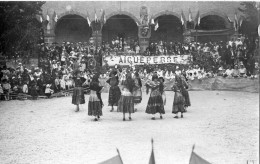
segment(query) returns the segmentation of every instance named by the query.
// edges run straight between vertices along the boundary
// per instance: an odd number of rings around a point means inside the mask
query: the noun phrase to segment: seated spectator
[[[247,75],[246,76],[247,71],[243,64],[241,64],[239,69],[240,77],[246,77]]]
[[[3,91],[3,92],[5,96],[5,100],[9,101],[10,99],[9,94],[10,96],[11,86],[7,80],[8,79],[6,79],[2,80],[3,84],[2,83]]]
[[[226,77],[231,78],[233,74],[233,68],[232,70],[230,65],[228,65],[226,70],[224,74],[223,73],[223,77]]]
[[[238,78],[240,75],[240,71],[239,73],[238,67],[239,66],[235,65],[232,76],[235,78]]]

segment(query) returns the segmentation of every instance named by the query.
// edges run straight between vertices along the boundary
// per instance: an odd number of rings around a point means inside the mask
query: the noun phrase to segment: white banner
[[[109,66],[120,65],[144,65],[145,63],[148,64],[166,64],[170,63],[179,64],[189,64],[189,61],[190,55],[175,55],[157,56],[145,56],[137,55],[133,56],[129,55],[121,55],[117,56],[108,56],[104,58],[103,59],[103,63],[105,66],[106,62]]]

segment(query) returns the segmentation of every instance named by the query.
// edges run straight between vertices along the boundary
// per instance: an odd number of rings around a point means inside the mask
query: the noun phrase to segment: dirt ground
[[[81,109],[79,113],[74,112],[75,106],[71,104],[71,97],[55,98],[49,99],[0,102],[0,164],[23,164],[27,163],[34,164],[96,164],[117,155],[116,148],[120,150],[121,156],[125,164],[143,164],[148,163],[151,151],[151,138],[154,138],[154,145],[155,159],[157,164],[188,164],[193,143],[195,146],[195,152],[213,164],[246,164],[246,160],[254,160],[259,164],[259,94],[255,93],[216,91],[190,91],[190,96],[192,105],[185,114],[183,119],[174,119],[171,111],[174,94],[173,92],[166,92],[167,99],[166,110],[163,120],[160,120],[158,114],[156,120],[151,120],[151,115],[146,114],[145,110],[149,96],[143,93],[143,99],[142,104],[137,105],[138,111],[132,115],[133,121],[122,121],[122,113],[113,112],[109,112],[107,92],[101,95],[106,106],[103,109],[103,116],[99,122],[94,122],[93,117],[87,116],[87,104],[81,105]]]

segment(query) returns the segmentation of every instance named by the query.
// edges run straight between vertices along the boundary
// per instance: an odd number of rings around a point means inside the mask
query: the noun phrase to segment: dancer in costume
[[[162,93],[163,104],[165,107],[166,103],[166,95],[164,89],[165,88],[164,81],[165,81],[163,77],[159,77],[159,80],[161,84],[160,87],[164,87],[159,90],[162,91],[161,95]]]
[[[87,80],[85,78],[81,77],[79,69],[78,71],[77,69],[74,73],[75,77],[73,79],[75,84],[75,88],[73,90],[72,100],[72,104],[76,105],[77,106],[75,112],[78,112],[79,110],[79,104],[85,104],[85,102],[84,91],[82,87],[85,84],[83,83]]]
[[[94,121],[98,121],[98,120],[102,115],[102,111],[103,103],[101,97],[101,91],[103,87],[102,85],[101,87],[98,78],[99,80],[99,75],[98,74],[94,75],[90,84],[89,90],[90,88],[90,93],[88,107],[88,115],[91,116],[95,116],[95,117]]]
[[[186,113],[187,111],[188,106],[191,106],[189,94],[187,88],[188,90],[188,84],[186,78],[182,75],[181,74],[182,83],[183,81],[183,86],[184,86],[182,90],[182,94],[184,97],[185,98],[185,102],[184,107]]]
[[[129,113],[129,120],[131,120],[131,113],[134,113],[134,102],[132,93],[133,93],[134,84],[134,80],[132,78],[130,73],[129,72],[126,76],[126,80],[122,82],[122,91],[120,99],[118,103],[118,111],[123,113],[123,121],[125,121],[125,113]]]
[[[177,114],[176,115],[174,118],[179,118],[178,115],[179,111],[181,114],[181,118],[183,118],[183,114],[185,111],[184,107],[185,103],[185,99],[183,95],[182,96],[182,91],[184,88],[183,81],[181,77],[177,75],[175,77],[175,83],[172,87],[172,90],[175,92],[173,104],[172,111],[173,114]]]
[[[141,103],[142,99],[142,83],[138,73],[139,72],[135,72],[134,78],[134,82],[135,86],[134,85],[133,93],[134,103],[135,105]],[[135,107],[135,111],[137,111],[137,110]]]
[[[150,88],[151,90],[151,91],[150,95],[146,109],[146,113],[151,114],[152,114],[152,120],[155,120],[155,114],[158,113],[160,114],[160,118],[163,119],[162,114],[165,114],[164,106],[162,97],[163,89],[164,88],[163,84],[159,82],[158,77],[157,75],[153,75],[152,80],[153,81],[149,81],[146,83],[147,91],[147,95]]]
[[[107,106],[112,106],[111,110],[110,111],[111,113],[114,109],[113,106],[118,106],[118,100],[120,99],[121,93],[119,86],[118,87],[119,82],[118,78],[117,73],[116,71],[112,71],[110,74],[110,78],[105,82],[109,83],[110,87],[109,92],[109,103],[108,101],[109,105]]]

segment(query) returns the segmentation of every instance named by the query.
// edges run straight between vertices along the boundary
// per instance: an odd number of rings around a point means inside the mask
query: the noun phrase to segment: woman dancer
[[[160,87],[164,87],[159,89],[161,90],[159,91],[163,91],[160,93],[162,94],[163,104],[165,107],[166,103],[166,95],[164,89],[165,88],[164,81],[165,81],[163,77],[160,77],[159,80],[161,84]]]
[[[129,113],[129,120],[131,120],[131,113],[134,113],[134,107],[133,94],[132,96],[134,86],[134,82],[132,78],[130,73],[129,72],[126,76],[126,80],[122,82],[122,93],[120,99],[118,103],[118,111],[123,113],[123,121],[125,121],[125,113]]]
[[[152,120],[155,120],[155,115],[156,113],[160,113],[160,119],[163,119],[162,114],[166,114],[165,113],[162,96],[164,86],[163,85],[163,84],[158,81],[158,76],[153,74],[152,81],[148,81],[146,84],[147,90],[147,95],[150,87],[151,88],[151,92],[150,95],[146,109],[146,113],[151,114],[152,114]]]
[[[135,105],[141,103],[142,99],[142,83],[140,78],[138,72],[135,72],[134,78],[134,82],[135,86],[134,85],[133,93],[134,103]],[[135,109],[135,113],[137,111],[136,107]]]
[[[180,76],[176,75],[175,78],[175,83],[172,87],[172,90],[175,92],[173,104],[172,111],[173,114],[175,114],[177,115],[173,118],[179,118],[178,115],[179,111],[181,114],[181,118],[183,118],[183,114],[185,111],[184,107],[185,103],[185,99],[183,95],[182,96],[182,91],[184,88],[183,81]]]
[[[189,94],[187,88],[188,90],[188,84],[185,77],[182,75],[181,76],[183,86],[182,91],[181,91],[183,96],[184,96],[185,101],[184,106],[185,112],[187,112],[187,108],[190,106],[191,106]]]
[[[97,75],[94,75],[90,84],[89,90],[90,88],[90,93],[88,107],[88,115],[91,116],[95,116],[95,117],[94,121],[98,121],[98,120],[102,115],[102,111],[103,103],[101,97],[101,91],[103,87],[104,86],[100,86],[99,81],[99,75],[95,74]]]
[[[76,105],[77,106],[75,112],[78,112],[79,110],[79,104],[85,104],[85,102],[84,91],[82,87],[84,83],[86,80],[86,79],[80,76],[80,71],[78,70],[76,70],[75,73],[74,73],[76,77],[74,77],[75,88],[73,90],[72,100],[72,104]]]
[[[118,86],[119,83],[118,76],[116,76],[117,72],[115,71],[114,71],[110,73],[110,78],[105,82],[109,83],[110,87],[109,92],[109,105],[107,106],[112,106],[111,110],[110,111],[111,113],[114,109],[113,106],[118,106],[118,101],[120,98],[121,92],[119,87]]]

